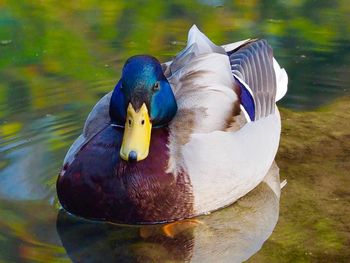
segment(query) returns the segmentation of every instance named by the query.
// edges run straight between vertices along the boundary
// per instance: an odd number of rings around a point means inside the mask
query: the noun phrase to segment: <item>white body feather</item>
[[[177,71],[176,75],[169,78],[169,81],[173,89],[177,102],[179,111],[186,109],[194,110],[197,109],[206,110],[204,115],[194,128],[195,132],[208,132],[216,130],[220,130],[225,128],[225,119],[232,114],[233,104],[239,99],[233,89],[233,78],[230,68],[230,63],[226,55],[216,53],[200,54],[194,58],[184,67]],[[198,74],[193,74],[195,72]]]
[[[277,109],[275,114],[267,117],[255,122],[248,123],[237,132],[231,132],[217,131],[205,134],[193,134],[189,143],[183,147],[183,158],[185,162],[185,167],[190,176],[193,189],[195,204],[195,211],[199,214],[214,210],[230,204],[250,191],[258,185],[263,179],[271,165],[275,157],[278,147],[281,127],[280,122],[280,117]]]

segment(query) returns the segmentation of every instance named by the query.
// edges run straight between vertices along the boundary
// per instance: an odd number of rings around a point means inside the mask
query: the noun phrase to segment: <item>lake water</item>
[[[250,262],[350,262],[350,256],[350,87],[350,6],[347,0],[329,1],[267,1],[251,0],[238,3],[217,0],[187,1],[153,1],[147,4],[141,1],[82,1],[78,2],[14,1],[0,0],[0,262],[100,262],[166,262],[207,261],[230,262],[250,258]],[[129,56],[136,54],[152,54],[162,61],[168,61],[185,46],[188,30],[194,23],[217,44],[225,44],[247,38],[266,38],[274,49],[275,56],[288,73],[290,82],[288,94],[280,103],[283,129],[280,149],[276,159],[282,179],[287,179],[288,183],[282,190],[280,202],[272,190],[263,184],[239,203],[200,219],[203,223],[188,222],[190,228],[178,230],[180,235],[173,237],[164,234],[161,227],[126,227],[83,221],[59,211],[55,191],[55,182],[66,152],[73,141],[80,133],[85,119],[91,108],[101,96],[111,90],[118,79],[122,65]]]

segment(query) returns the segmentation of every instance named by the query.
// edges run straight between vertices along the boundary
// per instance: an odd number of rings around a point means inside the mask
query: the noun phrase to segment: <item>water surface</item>
[[[177,1],[173,3],[154,1],[147,4],[137,1],[82,1],[78,3],[66,3],[15,1],[0,1],[0,262],[41,262],[74,260],[80,248],[67,248],[56,222],[59,214],[55,192],[55,181],[67,149],[80,132],[89,111],[99,98],[113,88],[118,79],[122,65],[129,56],[136,54],[152,54],[162,61],[169,60],[185,46],[188,28],[194,23],[217,44],[224,44],[242,39],[257,37],[266,38],[273,47],[275,55],[288,72],[290,80],[288,95],[281,101],[283,128],[281,146],[277,159],[281,177],[288,180],[288,186],[282,191],[279,220],[273,233],[260,251],[251,258],[251,262],[306,262],[323,261],[350,262],[350,228],[349,222],[350,184],[348,172],[350,168],[349,88],[350,84],[350,6],[346,0],[330,1],[265,1],[253,0],[236,3],[229,1]],[[130,248],[138,245],[133,234],[120,228],[113,237],[98,236],[95,238],[112,246],[121,242]],[[79,235],[69,234],[68,240],[79,239]],[[206,237],[210,238],[210,234],[200,229]],[[156,251],[157,247],[150,245],[148,249]],[[176,242],[170,246],[176,251]],[[175,258],[181,262],[187,258]],[[97,229],[102,226],[93,224]]]

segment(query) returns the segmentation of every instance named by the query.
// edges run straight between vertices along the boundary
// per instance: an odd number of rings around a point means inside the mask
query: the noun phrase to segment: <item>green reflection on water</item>
[[[55,215],[56,211],[43,206],[42,221],[38,219],[28,220],[27,211],[39,212],[37,206],[20,205],[23,199],[38,203],[52,202],[55,194],[54,183],[66,150],[80,132],[85,118],[91,108],[101,95],[111,90],[118,79],[122,64],[129,56],[140,53],[152,54],[162,61],[168,60],[184,47],[189,27],[194,23],[218,44],[222,44],[250,37],[262,37],[267,39],[275,49],[275,55],[288,72],[290,79],[289,92],[281,105],[296,109],[310,109],[349,93],[350,79],[350,6],[346,0],[330,1],[266,1],[252,0],[236,3],[229,1],[149,1],[121,1],[115,2],[90,0],[75,2],[42,1],[38,2],[0,0],[0,204],[0,260],[20,259],[23,240],[28,238],[24,228],[38,224],[42,226],[45,220],[54,224],[49,215]],[[306,113],[282,112],[284,128],[278,162],[280,166],[282,178],[287,178],[289,182],[282,197],[280,222],[271,238],[251,261],[310,261],[314,260],[347,261],[350,257],[346,248],[350,241],[348,221],[349,212],[349,180],[347,174],[349,170],[349,134],[348,99],[321,111]],[[49,247],[47,257],[36,261],[43,262],[49,258],[61,259],[58,254],[65,253],[58,243],[56,248]],[[45,254],[40,249],[32,255]]]

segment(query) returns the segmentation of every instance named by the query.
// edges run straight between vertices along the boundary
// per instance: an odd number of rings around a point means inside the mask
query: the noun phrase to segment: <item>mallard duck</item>
[[[274,160],[280,140],[281,122],[276,103],[287,92],[288,76],[273,57],[272,49],[265,40],[246,40],[218,47],[194,26],[189,30],[187,46],[172,61],[161,64],[156,58],[146,55],[133,56],[125,62],[120,79],[114,89],[99,101],[88,116],[82,133],[69,149],[57,181],[57,192],[60,203],[68,212],[85,218],[130,224],[165,223],[205,214],[229,205],[252,190],[262,181]]]

